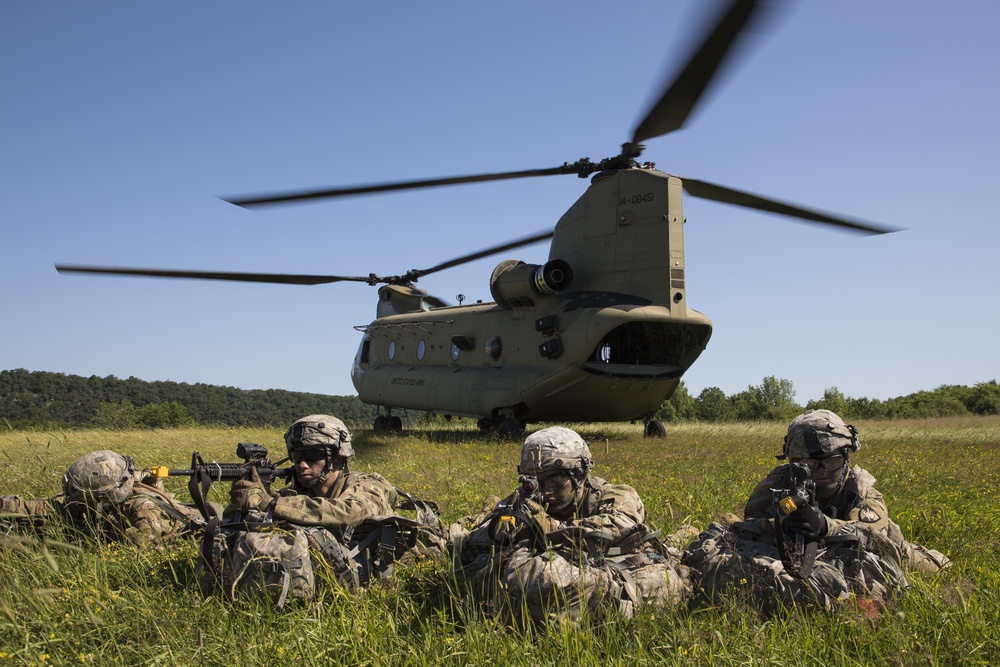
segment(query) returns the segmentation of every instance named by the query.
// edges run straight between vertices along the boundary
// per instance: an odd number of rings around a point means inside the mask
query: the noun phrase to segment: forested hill
[[[332,414],[344,420],[351,427],[370,426],[376,414],[376,408],[363,403],[355,396],[333,396],[273,389],[263,390],[246,390],[230,387],[162,381],[148,382],[132,377],[124,380],[113,377],[85,377],[48,372],[35,372],[19,369],[0,371],[0,418],[13,428],[100,426],[115,428],[141,426],[158,427],[191,424],[220,424],[233,426],[286,425],[307,414]]]
[[[364,404],[355,396],[335,396],[279,390],[244,390],[232,387],[158,381],[148,382],[131,377],[124,381],[115,377],[85,377],[20,369],[0,371],[0,428],[29,429],[87,426],[118,429],[155,428],[192,425],[263,426],[286,427],[298,418],[310,414],[332,414],[342,419],[354,430],[370,428],[377,414],[376,407]],[[1000,386],[995,379],[972,386],[942,385],[936,389],[884,400],[845,396],[835,387],[828,388],[821,399],[808,401],[804,406],[797,402],[791,381],[769,376],[759,385],[728,396],[718,387],[704,388],[698,396],[691,396],[683,382],[654,417],[665,422],[787,421],[808,408],[830,409],[845,419],[898,419],[931,418],[969,414],[988,415],[1000,414]],[[442,418],[421,411],[400,414],[404,422]]]

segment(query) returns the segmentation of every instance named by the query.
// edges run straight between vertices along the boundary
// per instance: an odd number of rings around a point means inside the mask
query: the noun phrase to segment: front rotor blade
[[[223,199],[229,203],[248,208],[272,204],[285,203],[401,190],[425,188],[467,183],[494,181],[572,173],[566,166],[545,169],[539,169],[420,180],[396,182],[337,188],[293,191],[254,196],[243,196]]]
[[[479,259],[508,250],[540,242],[551,238],[555,232],[551,231],[542,232],[497,246],[482,250],[475,253],[450,260],[425,270],[416,270],[409,272],[408,276],[415,280],[420,277]]]
[[[102,274],[191,279],[267,283],[309,285],[325,284],[342,281],[370,282],[370,277],[328,276],[320,276],[283,274],[193,271],[106,267],[63,265],[56,265],[56,270],[61,273],[79,273]]]
[[[681,128],[715,75],[737,38],[746,26],[751,16],[759,8],[759,3],[753,0],[734,0],[726,11],[722,12],[709,33],[684,67],[634,131],[632,143],[637,144],[642,141],[663,135]]]
[[[868,234],[880,234],[891,233],[899,230],[895,228],[883,227],[864,222],[831,215],[805,209],[798,206],[766,198],[750,193],[699,180],[682,178],[683,189],[695,197],[778,214],[839,227]]]

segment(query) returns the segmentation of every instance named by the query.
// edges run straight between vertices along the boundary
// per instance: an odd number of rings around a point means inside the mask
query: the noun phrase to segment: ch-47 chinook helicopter
[[[679,74],[670,81],[617,156],[595,162],[585,158],[553,168],[400,182],[227,199],[245,207],[466,183],[563,174],[592,177],[590,186],[559,220],[555,229],[398,276],[323,276],[121,268],[57,265],[58,271],[310,285],[347,281],[380,285],[376,320],[358,328],[363,335],[351,372],[360,400],[384,408],[373,424],[376,431],[400,430],[401,421],[393,409],[411,409],[478,419],[481,429],[497,428],[501,436],[517,436],[529,421],[644,421],[646,436],[664,436],[663,424],[652,418],[705,348],[713,331],[709,318],[687,306],[681,193],[870,234],[886,233],[893,230],[814,211],[734,189],[657,170],[652,163],[639,161],[644,141],[681,129],[740,34],[761,8],[755,0],[733,0],[724,7]],[[467,262],[552,238],[547,263],[538,266],[511,259],[500,262],[489,279],[493,302],[450,306],[413,285],[422,277]]]

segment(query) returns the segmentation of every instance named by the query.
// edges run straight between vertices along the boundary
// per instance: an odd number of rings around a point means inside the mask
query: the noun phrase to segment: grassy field
[[[352,596],[327,586],[314,602],[274,615],[265,604],[202,598],[193,577],[195,544],[187,542],[156,550],[121,545],[66,544],[57,529],[42,538],[0,535],[0,665],[139,664],[368,664],[793,665],[1000,665],[1000,417],[931,420],[858,423],[863,447],[854,460],[877,476],[891,513],[909,538],[945,552],[956,564],[936,576],[911,575],[911,590],[874,621],[847,607],[834,614],[806,610],[765,619],[737,605],[645,610],[633,621],[610,620],[583,628],[518,634],[479,615],[469,601],[448,594],[445,564],[426,562],[398,568],[395,587]],[[596,475],[635,486],[646,503],[649,522],[668,531],[686,521],[701,527],[725,511],[739,512],[753,485],[775,464],[784,424],[673,425],[666,441],[644,441],[637,425],[580,425],[597,461]],[[354,470],[377,471],[413,495],[438,501],[447,521],[477,510],[486,494],[507,492],[515,486],[519,445],[484,441],[472,426],[459,423],[444,430],[417,431],[395,438],[356,433]],[[0,432],[0,492],[37,497],[57,493],[65,467],[83,453],[103,448],[133,455],[139,464],[187,467],[193,449],[209,460],[234,461],[237,441],[255,441],[283,454],[281,430],[201,429],[122,432],[88,430],[46,433]],[[167,485],[186,499],[185,480],[173,478]],[[213,496],[225,501],[224,487]]]

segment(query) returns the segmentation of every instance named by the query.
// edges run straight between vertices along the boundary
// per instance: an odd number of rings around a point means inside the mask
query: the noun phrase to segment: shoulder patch
[[[881,518],[879,514],[875,510],[870,507],[865,507],[860,510],[859,517],[860,520],[867,523],[873,523],[878,522]]]
[[[755,488],[765,488],[774,486],[775,482],[775,476],[771,475],[760,481]]]

